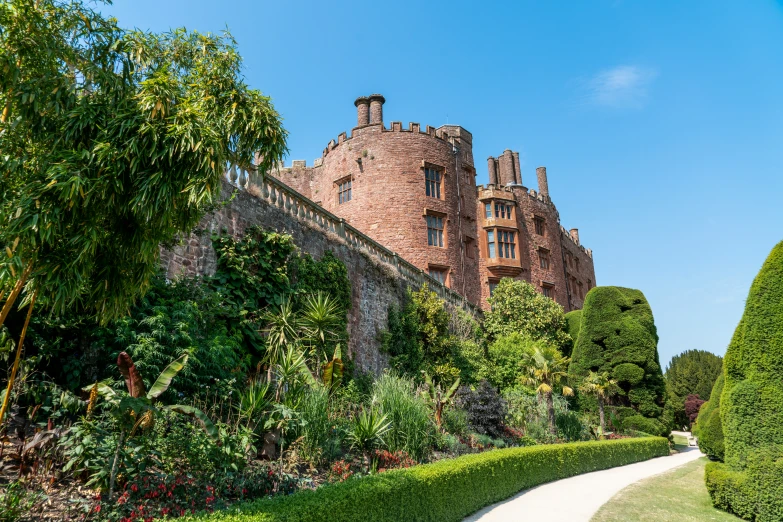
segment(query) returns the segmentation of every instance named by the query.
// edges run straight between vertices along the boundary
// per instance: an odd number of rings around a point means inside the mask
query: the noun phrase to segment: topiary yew
[[[588,293],[584,306],[578,336],[573,350],[570,371],[576,382],[583,380],[591,372],[608,372],[611,378],[616,379],[624,393],[617,400],[625,406],[630,406],[643,417],[660,420],[665,400],[665,387],[657,350],[658,338],[651,309],[642,292],[638,290],[618,287],[596,287]],[[586,406],[592,403],[583,400]]]
[[[714,502],[747,518],[759,521],[783,520],[783,421],[783,242],[779,242],[773,249],[753,283],[746,301],[745,311],[728,348],[724,362],[725,385],[720,401],[720,410],[725,446],[725,466],[713,466],[708,471],[708,485]],[[746,483],[747,487],[733,487],[731,481]],[[728,480],[730,475],[738,480]]]
[[[565,314],[566,326],[566,330],[572,340],[568,343],[564,344],[562,354],[571,357],[575,343],[578,338],[581,326],[582,314],[582,309],[569,312]]]
[[[702,405],[698,415],[693,431],[697,438],[700,450],[712,459],[724,460],[724,440],[723,431],[720,413],[720,397],[724,387],[724,379],[723,374],[720,374],[714,385],[709,401]]]

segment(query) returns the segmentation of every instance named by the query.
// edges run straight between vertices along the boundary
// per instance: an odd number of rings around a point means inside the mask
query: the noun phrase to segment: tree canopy
[[[534,340],[542,340],[553,344],[558,348],[562,347],[570,342],[570,338],[565,330],[566,326],[563,308],[558,303],[536,291],[535,287],[524,281],[515,280],[508,278],[503,278],[498,284],[489,300],[491,308],[485,315],[485,328],[490,338],[495,339],[517,333],[525,335]]]
[[[246,85],[241,74],[242,62],[231,35],[202,34],[181,29],[161,34],[120,29],[115,19],[106,17],[77,0],[12,0],[0,3],[0,166],[0,244],[5,252],[0,263],[0,294],[26,281],[26,295],[34,293],[56,314],[77,305],[104,321],[123,315],[135,298],[147,288],[158,267],[159,245],[191,230],[219,195],[222,176],[229,164],[262,171],[285,153],[286,134],[269,98]]]
[[[667,394],[667,412],[675,426],[683,426],[690,423],[685,412],[685,402],[688,395],[696,395],[703,400],[709,399],[711,391],[722,370],[723,361],[721,357],[703,350],[688,350],[673,357],[666,370],[665,375]]]

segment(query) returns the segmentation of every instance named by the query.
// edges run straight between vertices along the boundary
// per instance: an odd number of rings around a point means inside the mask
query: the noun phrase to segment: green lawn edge
[[[661,522],[675,520],[679,522],[700,522],[704,521],[723,522],[736,522],[742,520],[714,507],[704,482],[705,467],[708,463],[708,459],[703,457],[661,474],[642,480],[623,489],[602,506],[590,522],[612,522],[620,520],[624,522]]]

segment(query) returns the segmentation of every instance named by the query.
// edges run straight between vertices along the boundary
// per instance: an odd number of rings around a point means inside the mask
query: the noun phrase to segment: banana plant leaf
[[[119,403],[119,397],[117,396],[117,392],[108,385],[109,379],[102,381],[83,387],[81,391],[90,392],[94,386],[97,386],[97,391],[98,395],[111,404],[116,405]]]
[[[212,440],[217,441],[218,439],[218,430],[209,418],[200,410],[191,406],[183,405],[164,406],[165,409],[196,418],[201,424],[207,434]]]
[[[158,397],[167,390],[176,374],[183,369],[188,359],[188,354],[183,354],[182,356],[172,362],[162,371],[146,396],[151,400]]]
[[[335,349],[334,355],[332,360],[324,366],[322,378],[324,384],[329,387],[336,387],[342,382],[343,376],[344,364],[341,358],[341,349],[339,343]]]
[[[131,358],[127,353],[123,351],[118,355],[117,364],[125,380],[129,392],[131,396],[136,398],[145,396],[145,389],[143,381]]]

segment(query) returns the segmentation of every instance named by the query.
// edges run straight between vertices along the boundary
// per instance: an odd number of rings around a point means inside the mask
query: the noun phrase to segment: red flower
[[[138,486],[136,484],[132,484],[131,486],[131,490],[134,492],[137,492],[138,490]]]
[[[94,513],[99,513],[101,510],[101,506],[99,502],[93,509]]]

